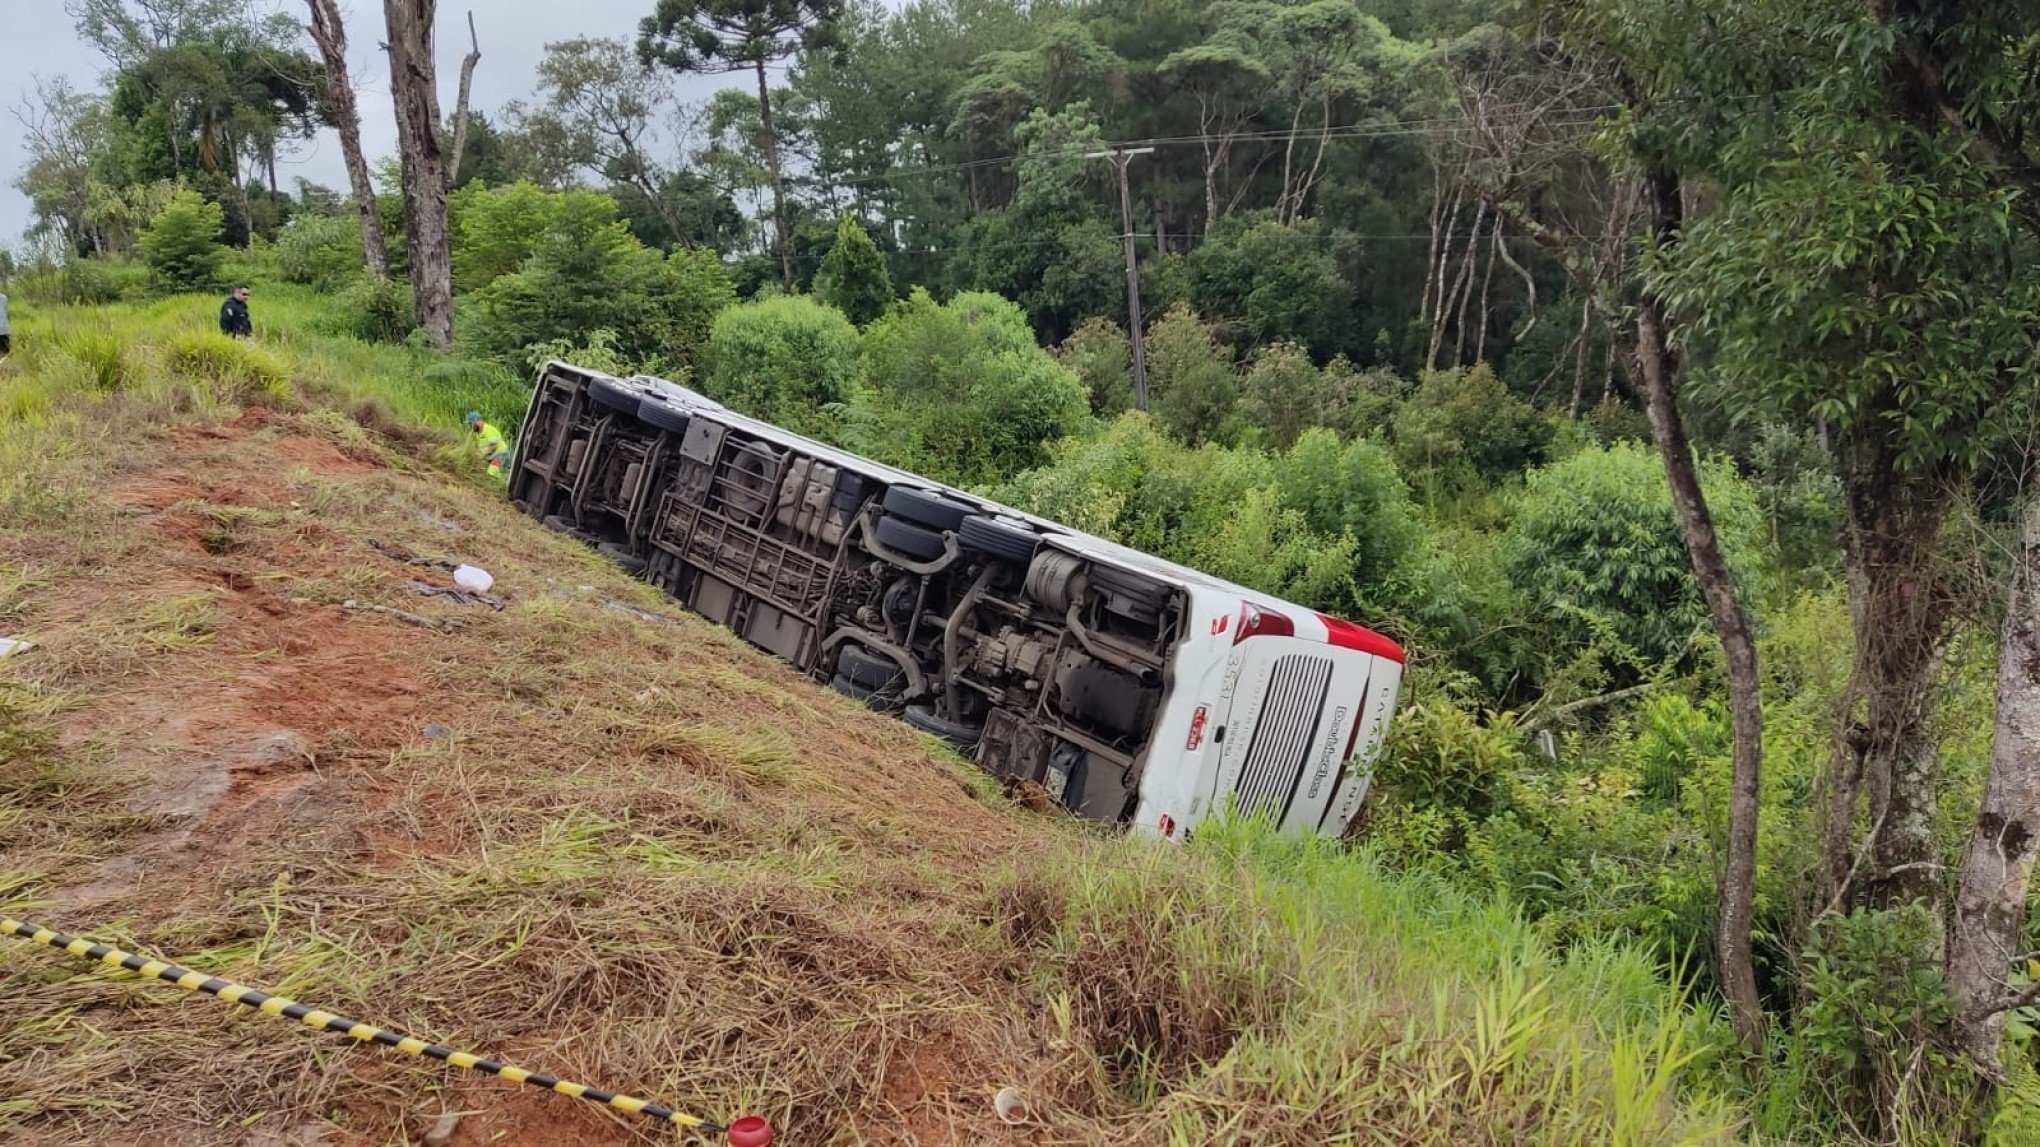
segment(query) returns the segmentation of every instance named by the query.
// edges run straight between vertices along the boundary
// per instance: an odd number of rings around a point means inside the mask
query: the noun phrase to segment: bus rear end
[[[1393,641],[1357,625],[1286,604],[1203,593],[1199,637],[1184,644],[1156,745],[1175,743],[1184,750],[1165,765],[1152,757],[1135,823],[1144,830],[1175,837],[1231,806],[1240,814],[1265,816],[1280,829],[1338,837],[1360,809],[1400,684],[1405,654]]]

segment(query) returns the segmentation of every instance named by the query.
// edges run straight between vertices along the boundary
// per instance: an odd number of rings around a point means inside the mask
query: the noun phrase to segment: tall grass
[[[1240,1141],[1683,1144],[1731,1141],[1742,1117],[1725,1097],[1732,1043],[1722,1021],[1664,981],[1650,952],[1612,941],[1556,952],[1515,912],[1430,874],[1393,872],[1368,852],[1274,834],[1264,823],[1235,821],[1205,826],[1184,850],[1159,851],[1137,840],[1101,843],[1049,871],[1014,876],[997,910],[1010,944],[1040,947],[1042,984],[1064,1041],[1084,1050],[1061,1098],[1116,1113],[1135,1137],[1186,1144]]]
[[[154,388],[161,397],[181,382],[204,381],[223,402],[271,401],[293,386],[319,404],[342,408],[367,401],[383,405],[403,424],[457,435],[463,413],[473,409],[514,434],[530,390],[528,381],[498,366],[404,345],[372,344],[319,331],[320,322],[336,305],[334,298],[299,287],[264,284],[252,303],[257,336],[252,343],[233,342],[217,335],[217,297],[190,294],[100,306],[46,308],[17,302],[14,312],[14,356],[0,367],[0,421],[15,422],[45,417],[62,400]]]

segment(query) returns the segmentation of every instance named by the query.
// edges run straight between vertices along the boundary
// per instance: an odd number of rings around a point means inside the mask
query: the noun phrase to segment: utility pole
[[[1117,169],[1122,207],[1122,235],[1126,272],[1134,389],[1136,409],[1144,411],[1148,409],[1147,378],[1141,308],[1128,176],[1128,164],[1133,156],[1152,153],[1155,147],[1121,148],[1084,154],[1087,159],[1110,158]]]

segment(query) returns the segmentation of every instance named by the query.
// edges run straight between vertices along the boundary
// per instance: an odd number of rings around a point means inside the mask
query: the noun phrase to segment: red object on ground
[[[732,1147],[765,1147],[773,1141],[773,1132],[767,1121],[758,1115],[740,1117],[728,1127],[728,1139]]]

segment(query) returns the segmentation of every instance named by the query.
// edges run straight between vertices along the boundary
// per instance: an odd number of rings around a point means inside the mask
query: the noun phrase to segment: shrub
[[[237,403],[277,402],[290,394],[289,380],[282,366],[265,351],[240,340],[215,332],[207,331],[176,335],[163,344],[164,362],[174,374],[209,384],[220,400]]]
[[[1342,441],[1328,429],[1316,428],[1306,431],[1276,468],[1276,481],[1287,505],[1298,511],[1310,529],[1329,538],[1344,535],[1352,541],[1352,580],[1359,605],[1369,609],[1409,607],[1438,590],[1424,574],[1427,546],[1422,523],[1391,457],[1382,445],[1368,440]],[[1326,602],[1321,608],[1336,608],[1343,603]]]
[[[886,459],[944,480],[965,484],[996,482],[1047,460],[1047,445],[1084,425],[1088,409],[1081,381],[1036,344],[1024,313],[1007,299],[981,292],[964,292],[944,306],[919,289],[866,330],[862,345],[866,390],[855,421],[860,446]]]
[[[305,215],[293,219],[280,233],[274,248],[277,273],[287,282],[307,285],[322,291],[335,291],[349,284],[364,271],[365,259],[358,221],[338,216]]]
[[[547,363],[556,360],[618,376],[634,373],[637,365],[626,360],[617,350],[617,336],[614,330],[603,327],[589,331],[582,339],[562,338],[535,343],[526,348],[526,361],[534,374]],[[685,374],[674,381],[685,381]]]
[[[643,246],[622,222],[601,222],[595,213],[577,212],[561,218],[539,238],[517,272],[500,276],[475,293],[463,337],[478,355],[521,369],[531,345],[557,339],[580,339],[599,327],[615,331],[617,352],[624,360],[646,370],[697,369],[715,315],[736,300],[729,276],[714,252],[681,250],[666,256]]]
[[[896,298],[884,257],[870,238],[851,215],[845,214],[838,225],[833,246],[818,268],[814,282],[814,293],[819,300],[840,310],[860,328],[880,317]]]
[[[1383,793],[1408,806],[1462,811],[1479,819],[1494,810],[1509,779],[1523,770],[1527,757],[1511,714],[1489,713],[1484,723],[1467,710],[1440,699],[1406,706],[1394,719],[1378,768],[1377,782]]]
[[[1224,439],[1224,424],[1238,401],[1231,352],[1220,345],[1213,331],[1186,306],[1177,306],[1146,332],[1146,347],[1149,370],[1150,408],[1162,427],[1188,444]]]
[[[18,276],[16,290],[22,298],[53,304],[103,304],[144,298],[152,291],[152,273],[146,265],[120,258],[73,258],[61,263],[41,263]]]
[[[1840,1113],[1871,1113],[1888,1133],[1907,1123],[1960,1109],[1966,1073],[1934,1039],[1953,1011],[1937,953],[1942,945],[1941,925],[1927,906],[1913,902],[1887,910],[1857,909],[1846,915],[1830,914],[1815,925],[1810,947],[1803,957],[1809,1003],[1800,1017],[1796,1050],[1826,1084],[1827,1098]]]
[[[1293,343],[1282,342],[1261,349],[1255,355],[1243,381],[1240,412],[1264,431],[1268,444],[1287,450],[1307,428],[1325,424],[1338,413],[1338,403],[1329,386],[1330,379],[1314,365],[1305,349]]]
[[[355,278],[332,307],[314,320],[315,327],[324,333],[343,336],[374,343],[402,344],[415,325],[412,295],[408,284],[396,278],[380,279],[364,272]]]
[[[1501,553],[1504,572],[1531,598],[1553,636],[1577,646],[1594,644],[1603,628],[1648,665],[1679,654],[1706,616],[1656,453],[1636,443],[1603,448],[1590,448],[1533,473],[1515,503]],[[1762,531],[1755,501],[1746,484],[1723,468],[1709,467],[1706,477],[1716,528],[1733,563],[1752,550]]]
[[[589,234],[619,221],[617,201],[602,192],[580,189],[558,192],[547,191],[525,180],[494,189],[472,181],[450,195],[448,206],[453,278],[462,291],[480,290],[503,276],[518,272],[548,234],[558,232]]]
[[[1077,375],[1087,389],[1093,414],[1102,417],[1112,417],[1132,408],[1134,399],[1131,370],[1131,346],[1126,332],[1114,322],[1094,316],[1087,320],[1061,344],[1056,353],[1058,361]]]
[[[1319,424],[1333,426],[1350,437],[1388,439],[1389,426],[1395,411],[1411,389],[1408,382],[1388,367],[1360,368],[1342,354],[1323,367],[1324,389],[1331,407]]]
[[[1463,371],[1426,372],[1415,391],[1394,414],[1392,425],[1396,457],[1405,474],[1426,474],[1431,485],[1457,489],[1494,481],[1540,461],[1551,434],[1550,424],[1531,407],[1515,397],[1485,363]]]
[[[224,227],[224,212],[218,204],[210,202],[191,190],[179,190],[152,220],[137,244],[138,252],[164,287],[174,290],[204,290],[218,285],[226,250],[217,240]]]
[[[842,410],[851,397],[858,373],[858,334],[842,312],[804,296],[781,296],[730,308],[716,317],[709,340],[710,369],[706,379],[710,394],[740,411],[806,433],[828,436],[839,427]]]
[[[1202,311],[1238,319],[1252,344],[1286,340],[1301,343],[1322,354],[1331,353],[1351,307],[1352,294],[1322,233],[1313,226],[1287,227],[1268,220],[1235,229],[1222,229],[1190,255],[1195,301]]]

